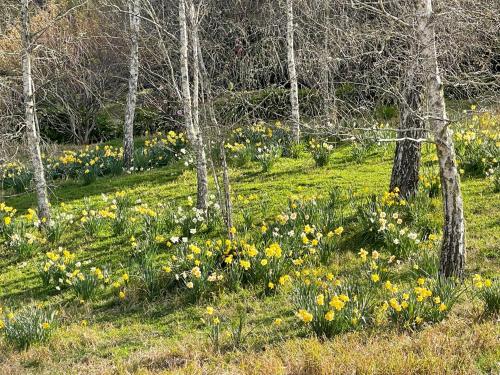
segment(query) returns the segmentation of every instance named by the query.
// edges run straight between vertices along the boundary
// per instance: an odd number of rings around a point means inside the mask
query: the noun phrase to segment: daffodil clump
[[[28,349],[33,344],[47,341],[55,328],[56,322],[56,312],[47,310],[39,306],[32,306],[26,307],[16,312],[5,310],[0,305],[0,334],[5,338],[6,342],[19,349],[24,350]]]
[[[91,184],[98,176],[117,175],[123,173],[123,148],[109,145],[98,145],[92,146],[88,145],[79,150],[64,150],[58,155],[49,157],[42,155],[47,178],[52,180],[73,178],[79,179],[85,184]],[[165,133],[159,132],[152,134],[146,133],[146,139],[143,146],[136,147],[134,159],[135,165],[127,172],[148,170],[157,167],[166,165],[175,160],[183,159],[188,154],[186,140],[184,134],[171,131]],[[0,165],[0,180],[4,189],[12,189],[18,193],[26,191],[31,185],[32,173],[29,167],[18,161],[5,163]]]
[[[308,144],[308,149],[312,156],[315,163],[316,167],[321,167],[327,165],[329,161],[334,148],[333,145],[326,142],[322,142],[312,138]]]
[[[279,121],[267,124],[261,120],[249,126],[238,126],[231,132],[229,141],[225,144],[225,148],[228,152],[230,161],[232,161],[238,166],[242,166],[251,161],[258,161],[261,165],[263,171],[269,170],[277,158],[282,154],[283,150],[288,149],[291,143],[290,130]]]
[[[7,205],[3,202],[0,202],[0,233],[4,238],[9,235],[12,231],[13,226],[12,223],[15,213],[16,214],[17,210]]]
[[[33,176],[30,170],[26,166],[21,163],[17,161],[0,164],[0,180],[3,189],[12,189],[16,193],[21,193],[27,190],[31,185]]]
[[[463,290],[453,281],[449,281],[442,279],[426,279],[420,276],[412,288],[399,288],[394,285],[384,285],[387,290],[387,299],[381,304],[380,309],[387,312],[388,320],[405,329],[417,329],[425,323],[434,323],[443,320],[447,315],[449,311],[456,302]]]
[[[500,157],[500,134],[497,129],[500,123],[500,116],[498,113],[482,112],[473,105],[469,111],[467,120],[462,124],[462,128],[454,133],[454,139],[456,151],[460,169],[467,175],[482,176],[491,175],[499,167]]]
[[[419,186],[421,190],[427,194],[430,198],[437,197],[440,191],[440,183],[441,185],[439,173],[436,169],[425,169],[419,176]]]
[[[297,308],[295,314],[302,323],[318,336],[330,337],[343,332],[360,328],[370,323],[372,319],[374,300],[373,288],[360,286],[352,279],[338,278],[331,273],[316,269],[305,269],[300,272],[294,285],[293,298]]]
[[[496,279],[485,278],[479,274],[475,274],[472,279],[472,285],[476,296],[483,302],[485,314],[494,315],[500,313],[500,280]]]

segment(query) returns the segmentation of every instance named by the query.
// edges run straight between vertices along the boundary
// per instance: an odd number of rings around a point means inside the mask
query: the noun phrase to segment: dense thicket
[[[57,17],[80,2],[64,0],[35,1],[32,11],[32,27],[36,37],[33,66],[40,126],[45,138],[66,142],[87,143],[116,136],[121,133],[128,74],[129,28],[126,2],[118,0],[90,0],[63,17]],[[299,86],[310,98],[301,100],[301,111],[308,115],[330,112],[333,106],[336,118],[356,117],[388,104],[398,104],[402,96],[404,73],[415,58],[408,47],[414,38],[415,11],[411,1],[385,1],[383,5],[360,1],[330,0],[297,0],[295,6],[295,48]],[[279,118],[288,116],[289,108],[275,93],[288,88],[288,73],[286,63],[286,16],[284,0],[203,0],[201,8],[200,37],[207,69],[221,114],[228,115],[227,108],[237,104],[228,121],[261,118]],[[441,1],[436,4],[438,56],[443,75],[446,95],[458,99],[490,95],[498,89],[500,67],[499,32],[500,18],[493,0],[469,1],[468,0]],[[143,1],[144,9],[140,34],[140,52],[143,57],[140,72],[136,133],[147,129],[179,127],[182,122],[179,83],[177,1]],[[9,1],[1,5],[2,19],[0,23],[0,121],[2,134],[15,136],[21,120],[20,42],[17,2]]]

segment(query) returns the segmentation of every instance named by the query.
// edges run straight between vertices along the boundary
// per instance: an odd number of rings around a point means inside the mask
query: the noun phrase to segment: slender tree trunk
[[[188,49],[188,39],[185,0],[179,0],[179,7],[180,39],[180,51],[181,81],[185,124],[188,137],[195,153],[196,159],[197,183],[197,208],[206,210],[208,198],[208,181],[207,164],[202,135],[200,129],[199,125],[198,104],[196,103],[196,108],[195,119],[193,116],[190,87],[189,72]],[[198,86],[199,74],[199,68],[197,60],[194,65],[194,73],[197,77],[195,81]],[[198,100],[198,87],[195,89],[196,102]],[[190,16],[194,16],[191,12],[195,8],[190,8]],[[193,47],[193,51],[198,48]]]
[[[412,138],[397,141],[392,172],[390,184],[390,190],[392,191],[398,188],[401,196],[407,198],[414,196],[418,189],[421,154],[421,143],[413,139],[421,139],[424,134],[424,123],[420,114],[421,110],[422,85],[417,81],[417,77],[415,73],[416,64],[412,63],[408,71],[404,85],[403,99],[400,108],[400,120],[397,138]]]
[[[135,110],[136,108],[139,61],[139,47],[138,38],[140,22],[140,0],[129,0],[128,6],[129,8],[129,12],[131,35],[130,73],[128,84],[129,88],[126,107],[124,127],[124,149],[123,158],[124,166],[127,170],[133,167],[134,143],[134,138],[133,134]]]
[[[22,49],[22,65],[23,89],[25,112],[25,123],[30,155],[33,167],[34,178],[38,209],[38,216],[43,226],[50,222],[50,212],[46,182],[40,147],[40,137],[36,121],[36,113],[34,93],[34,88],[31,65],[31,50],[32,50],[29,12],[28,8],[29,0],[21,0],[21,27]]]
[[[226,225],[229,238],[233,239],[233,233],[230,231],[233,226],[232,210],[231,191],[229,175],[229,169],[227,163],[226,153],[224,145],[225,141],[224,136],[221,131],[220,125],[218,123],[213,106],[213,101],[210,82],[207,70],[204,63],[202,50],[200,44],[198,35],[196,35],[196,42],[198,49],[199,64],[202,75],[203,88],[205,88],[205,92],[207,96],[208,105],[207,105],[211,123],[215,126],[218,139],[223,177],[224,201],[223,211],[224,215],[224,220]]]
[[[460,181],[456,160],[453,142],[449,128],[444,97],[443,87],[438,66],[434,26],[433,21],[432,0],[418,0],[419,32],[423,41],[423,64],[425,71],[428,94],[428,103],[431,128],[434,135],[439,163],[442,189],[444,217],[443,237],[440,264],[440,274],[446,277],[454,276],[463,277],[466,259],[465,226]]]
[[[292,114],[292,131],[295,142],[300,142],[300,117],[298,95],[298,86],[295,60],[294,45],[294,23],[293,4],[293,0],[286,0],[287,12],[287,56],[290,85],[290,99]]]

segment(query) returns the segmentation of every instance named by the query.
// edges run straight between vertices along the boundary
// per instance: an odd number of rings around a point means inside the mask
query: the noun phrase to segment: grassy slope
[[[183,373],[331,373],[336,371],[350,373],[356,369],[361,373],[473,373],[479,371],[493,371],[500,355],[497,338],[500,331],[492,321],[477,321],[478,307],[467,301],[458,306],[447,321],[412,335],[386,329],[351,333],[322,344],[315,339],[301,337],[305,334],[295,322],[290,304],[284,295],[258,299],[250,289],[220,296],[212,304],[228,314],[234,313],[234,303],[244,300],[249,304],[251,333],[246,351],[215,354],[210,350],[206,333],[200,321],[204,307],[184,304],[174,297],[149,304],[133,299],[122,305],[109,300],[89,306],[80,306],[67,295],[48,296],[36,274],[37,261],[32,260],[23,265],[2,256],[0,263],[0,299],[10,305],[19,305],[33,299],[62,304],[65,312],[64,323],[48,346],[37,346],[24,353],[15,353],[0,343],[0,373],[68,373],[69,369],[76,373],[118,373],[171,371]],[[363,164],[346,163],[346,149],[339,149],[328,167],[315,169],[311,158],[280,159],[270,173],[260,174],[257,166],[232,171],[233,189],[236,194],[256,193],[264,198],[263,208],[255,206],[256,222],[280,212],[290,194],[325,195],[333,184],[355,189],[361,194],[380,193],[387,187],[390,174],[391,150],[373,155]],[[195,193],[194,174],[171,167],[109,179],[100,179],[90,186],[82,187],[77,182],[67,182],[55,190],[54,203],[64,202],[73,206],[82,206],[85,195],[99,199],[100,194],[125,189],[135,197],[153,203],[184,199]],[[486,180],[466,179],[463,184],[468,230],[469,270],[497,274],[499,270],[500,196],[491,192]],[[98,264],[109,263],[116,269],[124,259],[128,246],[126,239],[103,237],[91,244],[81,242],[77,233],[68,233],[65,241],[69,249],[77,251],[79,260],[89,256]],[[33,206],[33,198],[28,195],[10,199],[7,203],[21,209]],[[275,317],[283,317],[285,322],[281,328],[271,325]],[[353,256],[348,251],[337,262],[345,262]],[[82,319],[88,320],[89,326],[81,326]]]

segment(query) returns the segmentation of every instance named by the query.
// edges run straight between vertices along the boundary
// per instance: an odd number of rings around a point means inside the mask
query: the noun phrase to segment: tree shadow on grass
[[[183,168],[173,165],[149,171],[131,174],[126,174],[118,176],[108,176],[99,178],[91,184],[85,185],[76,180],[69,180],[58,183],[50,191],[50,198],[51,202],[65,201],[66,203],[75,200],[79,200],[89,196],[107,194],[118,191],[130,189],[144,184],[155,185],[163,185],[173,182],[183,173]],[[15,207],[19,210],[25,210],[36,205],[36,198],[34,193],[28,193],[6,199],[6,204]]]

